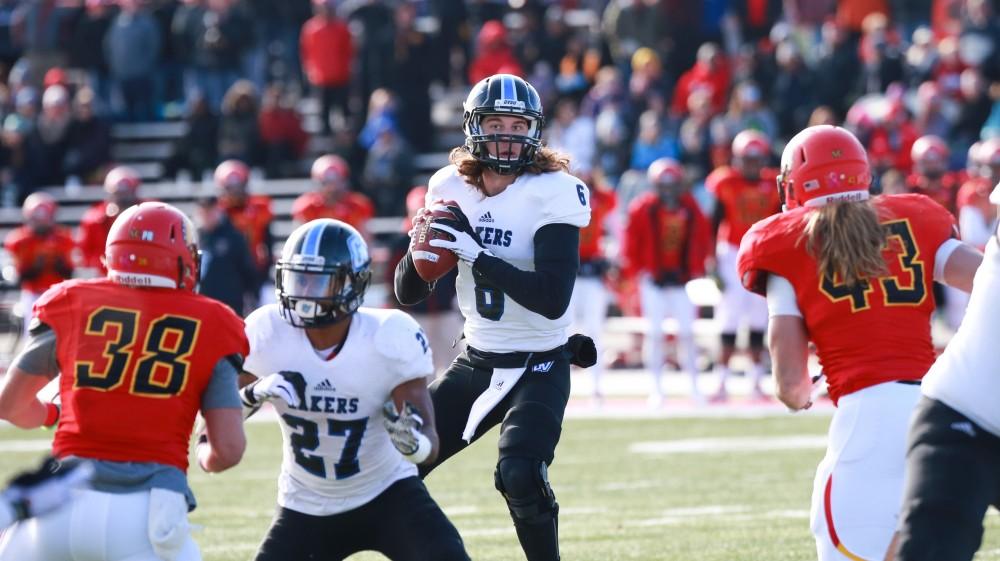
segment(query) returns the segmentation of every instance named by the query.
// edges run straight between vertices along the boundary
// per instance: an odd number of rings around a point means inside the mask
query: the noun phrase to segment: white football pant
[[[815,538],[819,561],[833,561],[880,560],[884,558],[897,524],[902,497],[908,427],[911,414],[920,396],[920,386],[889,382],[863,389],[840,398],[829,429],[827,451],[816,472],[811,503],[811,528]]]
[[[0,541],[0,561],[201,561],[201,556],[197,546],[191,537],[187,516],[187,505],[182,494],[154,488],[153,490],[119,494],[87,490],[77,491],[71,504],[47,515],[26,520],[10,528]]]
[[[766,330],[768,322],[768,310],[765,298],[749,291],[744,288],[739,278],[737,264],[737,254],[738,248],[725,241],[720,241],[717,245],[716,251],[717,263],[717,272],[724,285],[720,300],[715,310],[717,324],[721,333],[738,333],[741,321],[745,320],[750,330],[762,332]]]
[[[592,338],[597,350],[597,363],[588,369],[592,377],[593,385],[593,395],[598,396],[602,395],[600,383],[604,368],[602,338],[604,323],[607,316],[608,298],[608,293],[600,277],[577,277],[572,294],[570,304],[572,324],[570,328],[570,333],[582,333]]]
[[[676,321],[677,327],[676,339],[678,348],[678,357],[681,368],[690,376],[693,395],[696,398],[700,396],[696,381],[696,351],[693,333],[693,325],[696,314],[695,308],[686,291],[685,286],[657,287],[648,276],[643,276],[639,282],[640,300],[643,316],[647,321],[647,330],[644,342],[644,360],[653,382],[652,395],[662,395],[660,380],[664,359],[664,338],[662,326],[665,318],[670,317]]]

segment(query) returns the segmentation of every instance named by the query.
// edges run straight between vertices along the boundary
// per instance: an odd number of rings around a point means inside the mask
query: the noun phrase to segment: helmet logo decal
[[[840,149],[835,149],[831,151],[831,156],[835,158],[841,158],[843,154],[842,150]]]
[[[819,188],[820,184],[818,180],[813,179],[803,183],[803,189],[806,191],[811,191]]]
[[[153,232],[148,230],[145,230],[141,232],[140,240],[145,241],[153,241],[154,237]]]
[[[835,188],[839,187],[841,183],[841,179],[843,179],[843,175],[835,172],[830,172],[827,178],[829,186]]]
[[[514,99],[498,99],[494,101],[494,109],[501,110],[507,110],[511,109],[524,110],[526,107],[525,102]]]
[[[369,261],[368,251],[364,240],[357,236],[352,235],[347,239],[347,244],[351,257],[352,266],[355,271],[362,269]]]

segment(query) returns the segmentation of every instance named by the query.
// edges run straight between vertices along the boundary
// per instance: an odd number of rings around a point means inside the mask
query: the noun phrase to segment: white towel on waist
[[[462,437],[466,442],[470,442],[478,426],[485,416],[490,413],[497,404],[505,397],[518,381],[525,371],[525,366],[514,368],[494,368],[492,374],[489,387],[473,402]]]

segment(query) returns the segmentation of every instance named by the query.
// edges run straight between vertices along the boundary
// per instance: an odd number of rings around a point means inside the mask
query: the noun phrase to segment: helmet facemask
[[[531,164],[538,149],[541,145],[541,138],[543,119],[539,113],[520,109],[516,112],[488,112],[477,108],[468,113],[465,120],[466,148],[475,158],[489,168],[502,175],[514,174]],[[524,119],[527,123],[526,134],[490,133],[485,130],[483,125],[484,121],[493,116],[512,116]]]
[[[294,327],[313,327],[335,324],[351,316],[361,305],[371,277],[371,270],[367,266],[355,271],[350,265],[326,265],[324,258],[294,254],[290,260],[280,260],[277,265],[276,286],[282,316]]]

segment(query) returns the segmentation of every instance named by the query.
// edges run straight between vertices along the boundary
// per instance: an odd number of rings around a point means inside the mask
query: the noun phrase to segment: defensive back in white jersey
[[[434,373],[432,356],[425,336],[416,321],[402,311],[361,308],[352,316],[349,332],[341,350],[333,359],[326,360],[317,355],[303,329],[293,327],[283,320],[276,305],[267,305],[253,312],[245,321],[251,349],[243,367],[246,371],[260,377],[279,371],[293,371],[301,373],[306,383],[300,406],[292,409],[280,400],[271,401],[279,413],[283,440],[283,460],[279,482],[278,505],[300,512],[320,516],[344,512],[369,502],[397,480],[417,474],[416,466],[403,458],[391,442],[382,421],[382,407],[399,384]]]
[[[454,166],[448,166],[438,171],[429,181],[425,207],[439,200],[457,202],[487,249],[496,256],[522,270],[534,270],[534,236],[538,229],[549,224],[563,223],[582,228],[590,222],[590,193],[583,181],[567,173],[522,174],[500,194],[487,198],[459,175]],[[530,311],[515,302],[485,279],[474,276],[469,265],[460,261],[456,284],[460,309],[466,320],[464,332],[468,345],[481,350],[493,352],[537,351],[549,350],[565,343],[567,339],[566,331],[571,319],[568,311],[559,318],[551,319]]]

